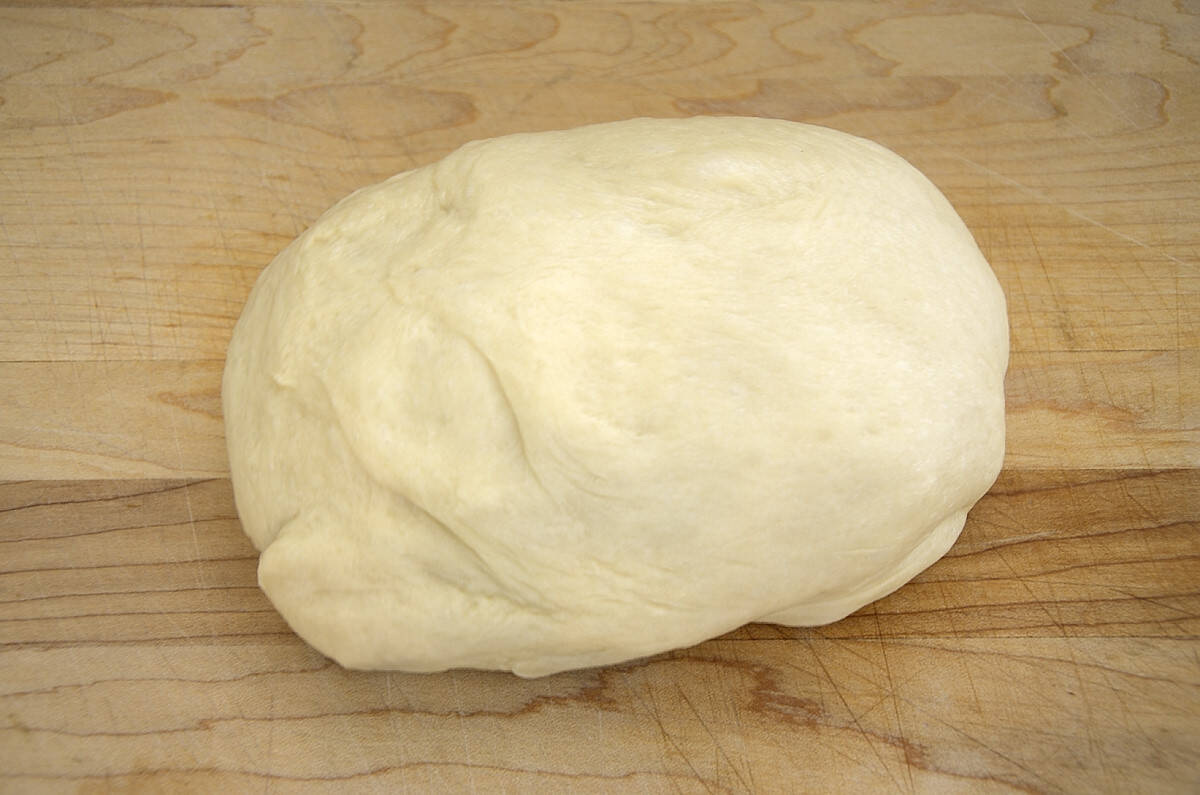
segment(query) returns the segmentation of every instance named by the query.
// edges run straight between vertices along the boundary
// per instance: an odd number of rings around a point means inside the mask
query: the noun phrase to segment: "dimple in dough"
[[[808,626],[834,621],[899,587],[950,549],[971,506],[994,482],[1002,462],[1008,333],[1003,292],[964,224],[937,189],[907,162],[877,144],[825,128],[777,120],[703,117],[680,120],[643,119],[473,142],[438,162],[356,192],[325,213],[263,272],[234,331],[224,374],[223,401],[235,496],[245,530],[261,553],[258,581],[287,621],[307,642],[347,667],[431,671],[460,667],[508,669],[525,677],[621,661],[699,642],[752,621]]]

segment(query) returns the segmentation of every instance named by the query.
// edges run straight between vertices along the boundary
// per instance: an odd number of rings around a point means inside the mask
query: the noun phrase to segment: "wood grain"
[[[228,474],[220,406],[221,361],[112,361],[0,363],[0,479],[128,478]]]
[[[13,360],[219,358],[256,270],[333,201],[356,187],[433,160],[471,138],[645,114],[740,113],[818,121],[889,143],[931,176],[963,213],[1013,297],[1014,346],[1019,350],[1180,349],[1200,342],[1200,286],[1193,229],[1200,184],[1193,131],[1200,123],[1195,17],[1161,3],[1093,10],[1079,1],[992,13],[966,7],[898,9],[870,3],[640,4],[590,2],[559,5],[396,4],[108,9],[81,15],[69,9],[0,9],[10,48],[0,142],[8,188],[0,199],[10,257],[0,264],[3,350]],[[929,46],[956,39],[984,41],[978,48]]]
[[[1200,787],[1200,8],[1171,0],[609,2],[517,2],[0,0],[0,792],[418,791],[655,792],[1196,792]],[[624,665],[532,680],[475,671],[422,676],[345,672],[298,641],[256,586],[254,551],[239,529],[227,475],[218,395],[224,349],[244,299],[262,266],[335,200],[359,186],[437,159],[470,139],[636,116],[756,114],[820,123],[880,140],[924,170],[958,208],[1007,291],[1012,336],[1006,469],[950,554],[898,592],[834,625],[802,631],[754,624],[703,645]]]
[[[58,479],[124,477],[198,477],[228,475],[220,413],[221,361],[133,361],[0,363],[0,478]],[[1200,392],[1187,377],[1200,372],[1200,351],[1109,351],[1013,353],[1006,385],[1008,434],[1006,466],[1024,469],[1194,467],[1200,460]]]
[[[908,587],[838,623],[800,634],[863,640],[880,637],[1011,637],[1023,634],[1194,638],[1200,628],[1200,583],[1195,576],[1200,547],[1200,475],[1194,469],[1128,473],[1093,470],[1070,470],[1052,473],[1007,471],[974,511],[967,529],[952,551]],[[255,585],[256,553],[239,528],[227,479],[206,480],[36,481],[0,485],[0,540],[5,554],[0,576],[0,645],[102,643],[128,640],[231,639],[247,634],[290,634]],[[775,638],[795,631],[771,627],[741,629],[749,637]],[[147,615],[170,619],[169,623],[148,622]]]
[[[1052,791],[1157,791],[1198,778],[1200,671],[1195,658],[1200,601],[1195,574],[1200,551],[1200,475],[1194,469],[1132,474],[1080,470],[1055,473],[1007,473],[976,509],[955,550],[907,587],[835,625],[807,630],[754,625],[693,648],[607,669],[568,673],[528,682],[499,674],[459,672],[433,676],[349,672],[327,662],[290,633],[255,585],[255,554],[236,524],[227,481],[28,482],[0,487],[0,670],[4,781],[18,787],[54,783],[161,788],[249,787],[280,780],[319,791],[369,776],[378,787],[610,789],[774,791],[852,787],[915,789],[963,786]]]

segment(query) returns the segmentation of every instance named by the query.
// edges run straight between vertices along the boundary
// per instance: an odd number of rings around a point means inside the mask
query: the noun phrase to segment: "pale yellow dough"
[[[960,218],[933,185],[900,157],[866,140],[816,126],[748,117],[638,120],[472,142],[441,161],[358,191],[329,210],[262,273],[235,331],[224,372],[223,399],[234,488],[245,531],[261,551],[259,582],[290,625],[313,646],[348,667],[429,671],[458,667],[509,669],[525,677],[621,661],[699,642],[755,620],[803,626],[834,621],[899,587],[946,552],[1002,465],[1008,332],[1002,290]]]

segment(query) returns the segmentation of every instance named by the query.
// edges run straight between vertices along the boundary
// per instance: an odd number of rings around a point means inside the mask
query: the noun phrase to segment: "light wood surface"
[[[1200,7],[1187,0],[928,2],[199,2],[0,2],[0,791],[137,792],[287,791],[672,792],[1200,792]],[[884,142],[925,171],[961,211],[1008,293],[1012,340],[1007,467],[949,555],[900,591],[832,626],[801,630],[754,624],[697,647],[623,665],[532,680],[470,670],[425,676],[342,671],[296,639],[255,585],[255,555],[236,522],[223,448],[218,386],[227,337],[258,271],[329,204],[354,188],[438,158],[470,139],[643,115],[704,114],[764,115],[818,122]]]

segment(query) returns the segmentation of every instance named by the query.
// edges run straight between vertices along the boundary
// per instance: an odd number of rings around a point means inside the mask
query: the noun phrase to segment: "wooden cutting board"
[[[340,2],[0,2],[0,788],[5,791],[879,792],[884,791],[1194,792],[1200,790],[1200,274],[1200,8],[1189,2],[939,2]],[[526,681],[504,674],[465,671],[423,676],[343,671],[296,639],[255,585],[255,555],[236,521],[223,449],[218,383],[229,333],[258,271],[329,204],[352,189],[438,158],[471,139],[638,115],[747,114],[813,121],[880,140],[926,171],[959,209],[1007,290],[1012,334],[1007,467],[949,555],[899,592],[832,626],[805,630],[755,624],[696,647],[629,664]]]

